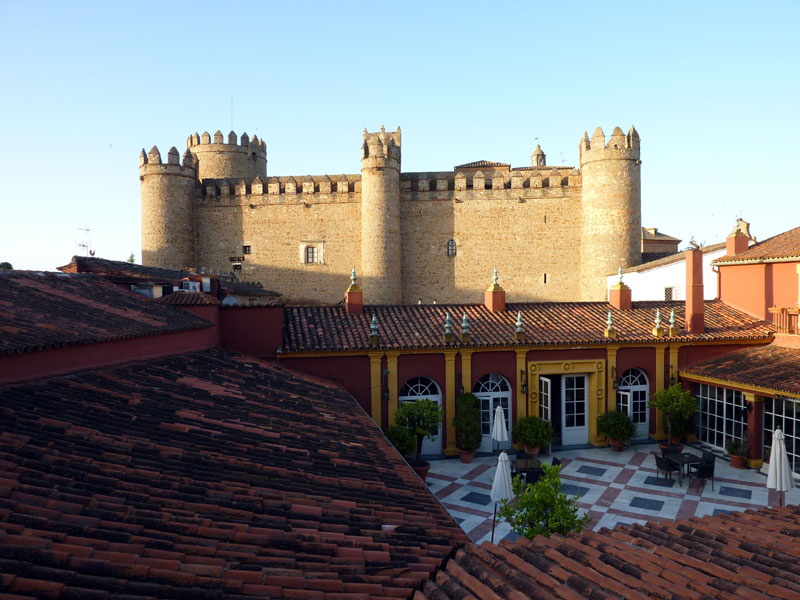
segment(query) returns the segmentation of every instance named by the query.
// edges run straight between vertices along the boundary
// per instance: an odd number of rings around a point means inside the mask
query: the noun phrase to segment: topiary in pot
[[[545,420],[535,416],[519,418],[512,431],[514,439],[525,447],[526,451],[534,457],[538,455],[539,449],[551,443],[553,436],[553,429],[551,423]]]
[[[480,445],[482,440],[481,425],[480,400],[473,393],[466,393],[456,398],[456,414],[452,422],[456,432],[456,444],[461,454],[461,462],[471,462],[474,453]]]
[[[395,424],[411,431],[416,436],[416,449],[413,461],[413,466],[422,467],[422,463],[420,459],[422,445],[424,438],[433,439],[438,432],[443,419],[443,413],[439,404],[427,398],[405,402],[395,411]]]
[[[668,440],[672,438],[673,417],[686,419],[690,419],[698,409],[698,404],[697,399],[693,397],[689,391],[684,391],[679,383],[657,392],[650,398],[649,407],[655,408],[661,411],[663,415],[667,426]]]
[[[409,429],[396,425],[392,425],[387,428],[384,433],[388,440],[403,457],[408,457],[414,452],[416,445],[416,437]]]
[[[625,412],[617,410],[613,410],[598,416],[597,423],[597,427],[598,433],[606,436],[611,442],[612,448],[616,451],[621,451],[623,447],[636,433],[636,427],[629,415]]]

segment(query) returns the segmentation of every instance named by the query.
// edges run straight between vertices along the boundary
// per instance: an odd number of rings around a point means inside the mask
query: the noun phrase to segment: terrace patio
[[[714,491],[709,481],[683,479],[683,487],[679,485],[676,473],[671,480],[656,476],[654,454],[658,452],[658,445],[654,443],[627,447],[619,454],[608,448],[590,448],[558,451],[539,457],[546,463],[555,455],[562,460],[561,478],[563,492],[579,496],[578,506],[593,518],[589,526],[595,530],[605,527],[612,528],[617,525],[698,517],[778,505],[778,494],[766,488],[766,476],[757,470],[732,468],[727,460],[719,457],[716,462]],[[479,543],[491,539],[493,506],[489,495],[495,470],[496,456],[477,457],[470,465],[453,459],[433,460],[427,479],[427,485],[474,543]],[[513,539],[517,537],[506,522],[498,522],[495,532],[495,542],[504,538]],[[786,493],[786,504],[800,504],[800,489],[796,488]],[[686,447],[685,451],[700,455],[699,447]]]

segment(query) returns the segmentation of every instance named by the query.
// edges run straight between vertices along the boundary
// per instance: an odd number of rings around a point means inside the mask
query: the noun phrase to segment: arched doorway
[[[427,398],[442,406],[442,398],[440,389],[437,383],[432,379],[425,377],[415,377],[408,380],[403,386],[400,392],[399,399],[399,404],[401,405],[407,402],[411,402]],[[442,428],[440,423],[439,431],[433,440],[427,439],[423,439],[422,452],[423,455],[437,455],[441,454],[442,446],[441,436]]]
[[[637,429],[634,440],[649,438],[649,411],[648,407],[649,395],[649,385],[646,374],[640,368],[631,368],[624,373],[620,379],[617,391],[617,406],[619,410],[627,413],[633,421]]]
[[[483,375],[476,383],[472,392],[480,399],[481,413],[482,442],[478,452],[490,452],[497,448],[490,435],[494,426],[495,407],[502,406],[505,417],[505,422],[509,437],[509,441],[500,444],[500,449],[508,449],[512,446],[510,442],[511,434],[511,388],[507,379],[501,375],[496,373]]]

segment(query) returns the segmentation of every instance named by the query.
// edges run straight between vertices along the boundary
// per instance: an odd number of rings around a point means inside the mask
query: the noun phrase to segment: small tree
[[[13,267],[11,263],[6,261],[2,261],[4,262],[0,262],[0,270],[13,270]]]
[[[133,264],[135,263],[135,254],[132,252],[129,257],[128,256],[127,262]]]
[[[456,398],[456,415],[452,422],[456,432],[456,444],[458,448],[465,452],[475,452],[480,445],[482,439],[481,424],[480,401],[473,393],[466,393]]]
[[[503,500],[498,512],[499,516],[507,521],[515,532],[529,539],[539,535],[547,537],[555,533],[565,535],[571,532],[579,532],[590,519],[588,515],[579,516],[579,509],[576,503],[577,498],[569,496],[561,492],[560,467],[541,464],[544,474],[535,484],[523,484],[520,475],[516,476],[512,484],[515,497],[511,500]]]
[[[432,439],[438,432],[443,419],[443,413],[439,404],[427,398],[406,402],[399,407],[395,413],[395,424],[406,428],[416,435],[417,443],[413,464],[418,467],[421,463],[420,456],[424,438]]]
[[[401,455],[405,457],[414,452],[416,445],[416,436],[406,428],[396,425],[392,425],[383,431],[389,441]]]
[[[698,409],[697,399],[693,397],[689,391],[684,391],[679,383],[655,393],[649,402],[649,406],[660,410],[663,414],[666,422],[668,434],[668,438],[671,442],[672,436],[672,422],[673,418],[682,419],[689,419]]]

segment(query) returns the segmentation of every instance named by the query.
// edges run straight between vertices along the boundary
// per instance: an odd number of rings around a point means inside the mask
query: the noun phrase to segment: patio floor
[[[618,525],[703,516],[777,505],[779,496],[766,488],[766,475],[756,470],[733,469],[726,460],[717,458],[715,470],[716,477],[713,492],[710,481],[684,479],[682,488],[675,473],[672,480],[656,477],[655,461],[652,455],[658,451],[657,443],[627,447],[620,454],[608,448],[594,448],[552,452],[562,460],[561,478],[563,492],[579,496],[578,506],[592,517],[589,527],[595,530]],[[470,464],[463,464],[457,459],[432,460],[427,485],[474,543],[490,540],[493,510],[490,493],[496,462],[496,456],[478,457]],[[505,522],[498,522],[495,531],[495,542],[507,537],[513,540],[516,536]],[[786,504],[800,504],[800,489],[796,488],[786,493]],[[700,454],[700,449],[687,447],[685,451]],[[544,462],[550,462],[550,456],[540,456]]]

